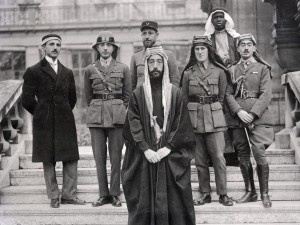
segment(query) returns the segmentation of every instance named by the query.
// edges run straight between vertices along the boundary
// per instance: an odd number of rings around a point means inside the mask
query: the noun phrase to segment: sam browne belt
[[[193,96],[189,96],[189,102],[196,102],[202,104],[211,104],[218,101],[218,96],[216,95],[207,96],[195,95],[191,95]]]
[[[105,101],[106,100],[118,99],[122,99],[122,94],[117,94],[106,93],[102,94],[93,94],[93,99],[101,99]]]

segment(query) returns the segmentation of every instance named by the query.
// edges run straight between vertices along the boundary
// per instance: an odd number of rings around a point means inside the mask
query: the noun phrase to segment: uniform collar
[[[242,57],[238,63],[239,64],[244,64],[249,65],[249,64],[257,62],[253,56],[251,57],[249,59],[245,60],[243,60]]]
[[[111,63],[112,57],[110,56],[109,58],[105,59],[104,60],[101,56],[100,58],[100,62],[102,66],[106,65],[107,66]]]

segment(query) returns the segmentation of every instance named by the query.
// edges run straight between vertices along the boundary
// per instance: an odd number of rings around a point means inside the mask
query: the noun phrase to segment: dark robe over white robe
[[[123,135],[125,139],[126,148],[126,152],[123,164],[121,177],[129,214],[128,225],[195,225],[195,216],[191,186],[191,176],[190,161],[194,155],[195,147],[195,139],[186,105],[182,98],[182,94],[179,88],[172,86],[171,108],[169,114],[166,132],[162,136],[161,140],[157,145],[154,132],[150,125],[150,119],[145,100],[143,86],[141,85],[134,91],[129,104],[127,118],[124,126]],[[144,155],[144,151],[149,148],[155,151],[165,146],[171,148],[171,153],[159,162],[154,164],[149,162]],[[158,101],[153,101],[154,105]]]

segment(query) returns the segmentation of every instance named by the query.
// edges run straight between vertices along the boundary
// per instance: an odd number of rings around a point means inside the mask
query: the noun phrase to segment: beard
[[[156,69],[152,70],[154,71],[149,71],[149,75],[151,79],[152,78],[153,79],[162,77],[163,71],[160,71]]]

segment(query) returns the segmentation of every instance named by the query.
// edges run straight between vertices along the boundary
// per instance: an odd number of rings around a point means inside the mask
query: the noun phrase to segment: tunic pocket
[[[217,79],[208,79],[207,81],[209,85],[209,89],[211,90],[212,94],[216,94],[217,95],[219,94],[219,90],[218,86],[219,84],[219,80]]]
[[[190,103],[192,102],[188,103],[187,107],[188,107],[189,114],[192,125],[193,128],[197,128],[197,104],[199,103]]]
[[[220,102],[215,102],[211,104],[211,108],[213,123],[214,128],[226,127],[227,126],[226,123],[224,114]]]
[[[87,119],[86,117],[87,124],[102,124],[102,100],[98,99],[93,99],[90,104],[87,111]]]
[[[127,112],[122,100],[120,99],[114,99],[112,102],[112,116],[113,124],[118,125],[122,125],[124,124],[127,113]]]

